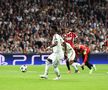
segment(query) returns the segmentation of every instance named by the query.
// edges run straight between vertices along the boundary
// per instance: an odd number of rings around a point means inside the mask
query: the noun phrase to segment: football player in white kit
[[[43,78],[47,79],[48,77],[48,71],[50,66],[53,65],[54,69],[54,71],[57,77],[53,79],[55,80],[59,80],[60,78],[60,73],[58,68],[59,62],[60,60],[64,59],[64,53],[62,47],[62,45],[61,45],[64,41],[62,37],[58,34],[57,33],[57,28],[55,27],[54,26],[53,30],[54,28],[53,33],[52,45],[50,45],[50,46],[46,48],[46,50],[52,48],[53,49],[53,53],[49,55],[49,56],[46,61],[45,70],[44,74],[39,76],[42,78]]]

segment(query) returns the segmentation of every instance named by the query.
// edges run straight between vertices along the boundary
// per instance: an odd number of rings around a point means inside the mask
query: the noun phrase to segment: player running
[[[77,67],[78,66],[79,66],[81,65],[76,62],[75,61],[75,57],[76,55],[74,50],[69,43],[64,42],[62,43],[64,54],[64,56],[65,60],[69,62],[69,64],[73,66],[75,70],[75,73],[79,73],[79,71]]]
[[[90,50],[89,47],[85,46],[86,45],[75,44],[74,48],[75,48],[78,54],[82,54],[83,63],[81,65],[82,69],[84,69],[85,64],[90,70],[89,74],[92,74],[94,68],[96,71],[96,69],[95,65],[92,65],[89,61],[90,54]]]
[[[49,56],[46,61],[45,70],[45,71],[43,75],[40,75],[41,78],[43,78],[47,79],[48,77],[48,72],[49,68],[51,65],[52,64],[54,68],[54,71],[57,76],[54,80],[59,80],[60,78],[60,73],[58,67],[59,61],[62,59],[64,59],[64,53],[62,49],[62,46],[61,45],[64,41],[60,35],[58,34],[57,33],[57,28],[55,27],[52,28],[54,29],[53,34],[52,45],[47,48],[48,49],[52,48],[53,49],[53,53],[49,55]]]
[[[78,37],[74,32],[70,31],[68,30],[70,29],[65,28],[64,34],[65,33],[63,36],[65,41],[66,42],[70,44],[73,49],[74,46],[74,40]],[[71,73],[69,62],[70,61],[66,60],[66,65],[68,69],[68,73]],[[76,62],[78,61],[75,62],[77,66],[80,64]],[[75,67],[74,66],[74,68],[75,68]],[[75,70],[75,72],[76,72],[76,71]]]

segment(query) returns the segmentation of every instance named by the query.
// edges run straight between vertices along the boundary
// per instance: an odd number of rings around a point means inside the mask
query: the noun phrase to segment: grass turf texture
[[[19,68],[21,67],[19,66],[0,66],[0,90],[108,90],[108,65],[96,65],[97,69],[97,71],[94,71],[93,74],[90,75],[88,74],[89,72],[88,68],[85,67],[85,70],[82,71],[79,67],[80,71],[80,74],[74,74],[76,73],[68,74],[67,75],[67,71],[66,66],[59,66],[61,74],[61,80],[57,81],[54,81],[53,78],[55,78],[56,75],[54,74],[52,66],[50,69],[49,74],[49,75],[48,79],[42,79],[38,76],[41,74],[43,74],[44,70],[44,65],[40,65],[42,66],[28,66],[28,71],[24,73],[21,72]],[[74,69],[72,68],[71,68],[72,70]]]

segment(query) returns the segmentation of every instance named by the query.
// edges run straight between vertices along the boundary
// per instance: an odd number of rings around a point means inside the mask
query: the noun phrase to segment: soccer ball
[[[27,65],[21,65],[20,69],[21,71],[22,72],[26,72],[27,70]]]

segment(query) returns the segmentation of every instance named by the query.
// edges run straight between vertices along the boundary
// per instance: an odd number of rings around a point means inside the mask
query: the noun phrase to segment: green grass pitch
[[[19,68],[21,67],[19,66],[0,66],[0,90],[108,90],[108,65],[96,65],[97,69],[96,71],[95,71],[90,75],[87,67],[84,68],[86,69],[82,71],[79,67],[80,71],[80,74],[74,74],[76,73],[68,74],[67,75],[67,71],[66,66],[62,65],[59,66],[59,67],[61,74],[61,80],[55,81],[52,79],[56,76],[53,71],[53,67],[51,67],[49,71],[49,75],[48,79],[42,79],[38,76],[41,74],[43,74],[44,70],[44,65],[37,66],[37,65],[35,66],[28,66],[28,71],[24,73],[21,72]],[[73,68],[71,66],[71,68],[73,72]]]

